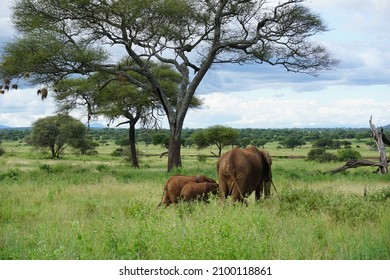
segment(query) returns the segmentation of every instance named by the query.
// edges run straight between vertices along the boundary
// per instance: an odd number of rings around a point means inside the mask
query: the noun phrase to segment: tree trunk
[[[172,171],[175,168],[180,167],[182,166],[181,157],[181,136],[183,121],[178,123],[177,122],[170,124],[170,135],[169,139],[168,160],[168,172]]]
[[[129,129],[129,139],[130,145],[129,143],[130,148],[130,152],[132,167],[137,168],[139,168],[139,164],[137,155],[136,146],[135,127],[135,123],[134,123],[130,121],[129,124],[130,124]]]
[[[377,130],[375,126],[372,122],[372,116],[369,121],[370,127],[371,127],[372,135],[377,145],[378,150],[380,154],[380,162],[381,166],[378,168],[380,168],[380,172],[384,174],[384,173],[388,173],[388,167],[386,155],[385,146],[383,140],[383,133],[384,135],[383,128],[379,133]]]
[[[51,146],[50,147],[51,152],[52,156],[52,159],[54,159],[56,155],[55,150],[55,146],[53,145]]]
[[[385,144],[389,146],[390,146],[390,139],[388,139],[384,133],[383,127],[381,128],[382,140],[384,143]]]

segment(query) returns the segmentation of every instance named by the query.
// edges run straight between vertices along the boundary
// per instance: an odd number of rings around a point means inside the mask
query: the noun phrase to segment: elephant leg
[[[228,186],[224,179],[221,180],[220,178],[219,189],[219,196],[221,201],[222,201],[226,200],[229,192]]]
[[[262,178],[259,183],[255,188],[255,200],[258,201],[262,198],[264,190],[264,181]]]
[[[167,194],[165,195],[164,196],[164,197],[162,201],[161,205],[167,205],[171,204],[171,202]]]
[[[169,199],[171,203],[175,204],[178,203],[180,194],[179,195],[173,192],[171,193],[170,194]]]
[[[256,186],[255,191],[255,200],[258,201],[261,199],[262,193],[262,184],[258,184],[260,185]]]
[[[246,205],[247,206],[248,206],[248,202],[246,200],[243,196],[241,191],[236,188],[233,188],[232,195],[232,200],[234,201],[238,201]]]
[[[270,197],[271,181],[268,181],[264,183],[264,190],[265,198],[269,198]]]

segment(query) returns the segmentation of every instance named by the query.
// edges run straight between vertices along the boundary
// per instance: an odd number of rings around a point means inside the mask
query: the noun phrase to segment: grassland
[[[366,167],[333,175],[321,174],[344,163],[313,163],[297,157],[307,155],[309,147],[292,150],[277,149],[276,145],[267,144],[266,148],[273,157],[274,182],[278,190],[279,196],[274,191],[272,198],[256,203],[251,195],[248,207],[228,202],[222,205],[215,197],[209,204],[199,203],[183,204],[158,208],[164,184],[171,174],[166,172],[166,158],[159,158],[159,154],[163,151],[160,147],[139,145],[141,155],[141,169],[132,169],[125,160],[109,155],[116,148],[113,144],[99,147],[99,155],[77,157],[69,153],[59,160],[48,159],[47,154],[32,150],[29,146],[15,142],[7,142],[2,145],[7,152],[0,159],[0,259],[140,259],[147,260],[168,259],[384,259],[390,259],[390,175],[372,174],[373,168]],[[215,167],[216,158],[204,156],[200,162],[198,155],[210,155],[210,149],[202,150],[183,148],[183,167],[173,172],[184,174],[202,174],[217,178]],[[361,147],[361,153],[366,156],[375,157],[377,153]],[[368,196],[363,196],[363,189],[368,189]]]

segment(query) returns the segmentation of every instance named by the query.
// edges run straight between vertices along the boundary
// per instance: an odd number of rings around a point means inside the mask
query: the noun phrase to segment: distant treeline
[[[262,139],[261,143],[277,142],[282,143],[290,139],[297,139],[306,142],[314,142],[320,139],[329,139],[333,140],[350,139],[364,139],[371,138],[371,132],[369,128],[305,128],[277,129],[254,129],[249,128],[245,129],[236,129],[239,133],[236,145],[245,146],[252,144],[256,145],[257,141]],[[121,142],[128,138],[128,130],[121,128],[91,128],[89,131],[89,138],[102,144],[109,141]],[[28,128],[24,129],[18,129],[9,128],[0,130],[0,141],[23,141],[26,136],[32,131]],[[154,130],[142,129],[136,129],[136,136],[137,142],[143,142],[146,144],[153,144],[153,137],[157,134],[164,134],[168,135],[169,130],[165,129]],[[183,129],[182,136],[183,146],[189,146],[193,144],[191,135],[201,129],[187,129]]]

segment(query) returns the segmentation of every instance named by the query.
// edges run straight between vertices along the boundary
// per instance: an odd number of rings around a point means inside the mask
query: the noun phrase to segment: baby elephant
[[[211,192],[212,194],[216,195],[218,191],[218,183],[203,182],[199,183],[195,182],[188,182],[183,188],[180,194],[180,198],[184,201],[202,200],[206,202],[207,202],[208,198],[208,194]]]
[[[194,182],[198,183],[203,182],[208,182],[215,183],[217,182],[213,179],[202,175],[198,176],[192,176],[177,175],[170,177],[167,181],[164,188],[163,195],[162,199],[159,205],[159,206],[164,205],[168,205],[172,203],[177,203],[180,196],[181,191],[186,184],[190,182]]]

